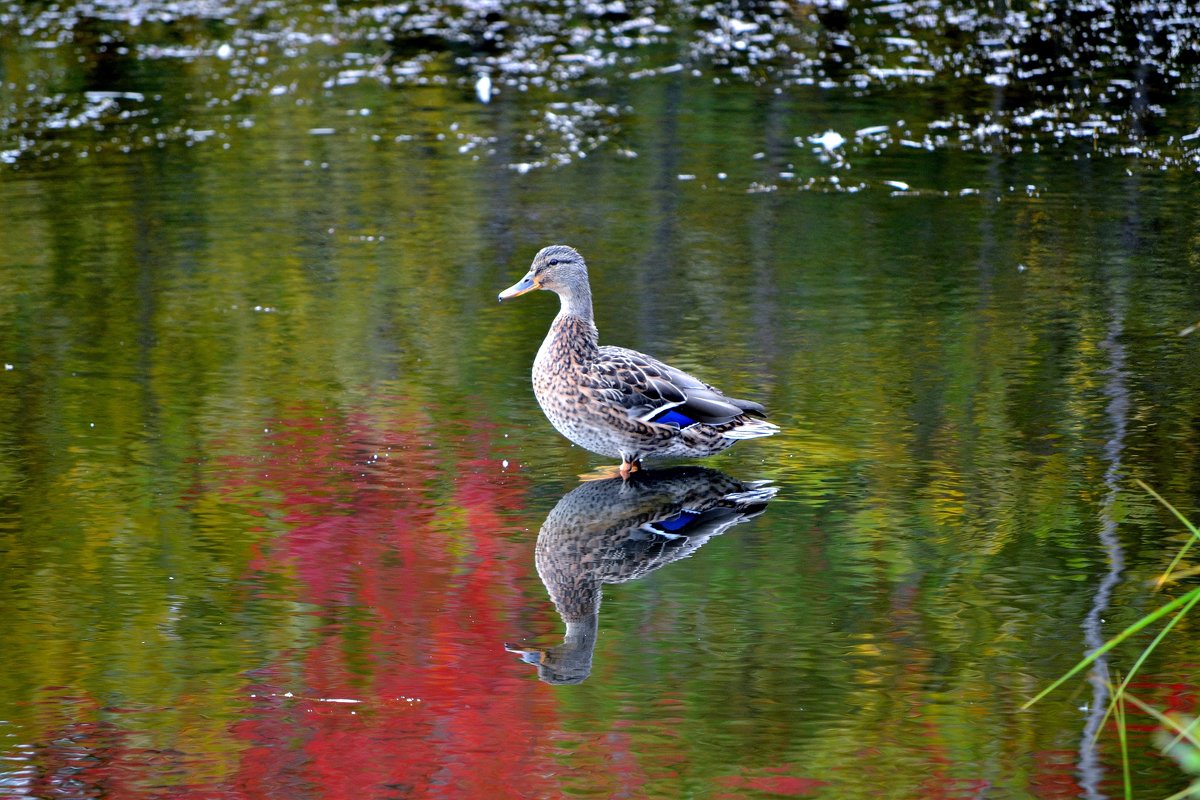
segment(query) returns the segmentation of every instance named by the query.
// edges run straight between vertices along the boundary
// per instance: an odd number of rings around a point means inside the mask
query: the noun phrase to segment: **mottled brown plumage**
[[[499,295],[502,301],[538,288],[557,292],[562,305],[533,364],[533,390],[547,418],[560,433],[579,445],[599,454],[621,459],[621,476],[626,477],[647,457],[705,457],[724,450],[738,440],[773,435],[779,428],[763,419],[765,411],[759,403],[727,397],[711,385],[643,353],[625,348],[599,345],[586,266],[582,256],[569,246],[555,245],[540,250],[523,280]]]

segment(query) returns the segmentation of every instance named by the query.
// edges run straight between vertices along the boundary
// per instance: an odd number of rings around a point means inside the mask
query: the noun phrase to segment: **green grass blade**
[[[1166,798],[1165,800],[1183,800],[1190,797],[1200,797],[1200,783],[1196,783],[1191,786]]]
[[[1195,734],[1195,730],[1200,728],[1200,717],[1192,719],[1186,727],[1173,726],[1179,731],[1174,739],[1168,744],[1168,748],[1175,746],[1185,739],[1189,741],[1194,747],[1200,748],[1200,741]]]
[[[1173,729],[1178,732],[1176,736],[1164,751],[1185,739],[1194,746],[1200,747],[1200,739],[1192,732],[1200,718],[1194,719],[1186,726],[1181,725],[1178,721],[1167,716],[1157,709],[1143,702],[1133,695],[1126,694],[1124,699],[1156,719],[1164,728]],[[1189,797],[1195,797],[1200,798],[1200,780],[1196,780],[1188,787],[1172,795],[1164,800],[1182,800]]]
[[[1200,530],[1169,502],[1148,485],[1139,479],[1135,479],[1138,485],[1172,513],[1192,534],[1193,538],[1182,547],[1164,573],[1156,583],[1156,588],[1161,589],[1190,548],[1193,543],[1200,539]]]
[[[1181,599],[1190,599],[1164,627],[1138,657],[1128,673],[1115,690],[1109,710],[1111,714],[1114,705],[1124,694],[1129,684],[1147,659],[1176,624],[1184,618],[1187,614],[1200,600],[1200,587],[1186,594]]]
[[[1177,509],[1168,501],[1147,484],[1139,479],[1135,479],[1137,484],[1157,500],[1166,508],[1198,539],[1200,539],[1200,531],[1195,524],[1191,522]]]
[[[1141,710],[1153,717],[1164,727],[1179,732],[1174,742],[1184,738],[1194,745],[1200,747],[1200,741],[1191,730],[1195,725],[1195,719],[1191,725],[1185,727],[1175,720],[1131,694],[1124,695],[1126,701],[1136,706]]]
[[[1131,774],[1129,763],[1125,705],[1122,695],[1117,694],[1115,711],[1124,786],[1124,795],[1127,800],[1133,800],[1133,792]]]
[[[1119,645],[1126,639],[1192,600],[1191,591],[1141,618],[1126,628],[1080,661],[1066,673],[1021,706],[1021,710],[1026,710],[1052,692],[1068,680],[1084,670],[1100,657]]]

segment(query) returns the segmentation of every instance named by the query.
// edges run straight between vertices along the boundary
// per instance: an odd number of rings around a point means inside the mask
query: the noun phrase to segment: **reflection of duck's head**
[[[761,513],[778,490],[761,482],[742,483],[718,471],[695,466],[636,473],[628,482],[617,478],[585,483],[565,495],[548,515],[540,531],[535,550],[536,568],[568,630],[563,643],[548,650],[507,648],[538,667],[539,678],[548,683],[580,683],[590,674],[603,583],[623,583],[639,578],[667,564],[690,555],[712,537]]]
[[[506,644],[505,649],[520,656],[523,661],[536,666],[538,677],[543,682],[554,685],[577,684],[582,682],[590,675],[599,615],[593,615],[586,620],[566,623],[567,629],[563,643],[548,649],[533,648],[523,649],[516,645]]]

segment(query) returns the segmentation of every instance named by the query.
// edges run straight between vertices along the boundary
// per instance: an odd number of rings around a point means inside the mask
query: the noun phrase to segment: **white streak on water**
[[[1117,532],[1118,525],[1114,512],[1120,489],[1123,449],[1130,411],[1126,366],[1127,353],[1121,339],[1126,308],[1126,280],[1122,274],[1112,280],[1109,326],[1101,346],[1108,354],[1109,365],[1102,373],[1107,379],[1103,392],[1108,399],[1106,412],[1111,432],[1103,450],[1107,464],[1104,481],[1107,491],[1101,510],[1101,527],[1097,538],[1107,557],[1109,568],[1097,586],[1092,605],[1082,624],[1087,654],[1091,653],[1104,644],[1103,615],[1109,606],[1113,590],[1120,581],[1125,562],[1123,550]],[[1093,690],[1079,747],[1078,772],[1084,797],[1096,800],[1107,797],[1100,789],[1104,774],[1096,743],[1096,735],[1106,715],[1110,697],[1110,679],[1107,656],[1100,656],[1087,676]]]

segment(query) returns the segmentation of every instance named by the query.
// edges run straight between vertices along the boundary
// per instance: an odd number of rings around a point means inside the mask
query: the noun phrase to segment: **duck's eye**
[[[552,259],[548,261],[548,266],[555,266],[559,264],[559,260],[557,259]]]

